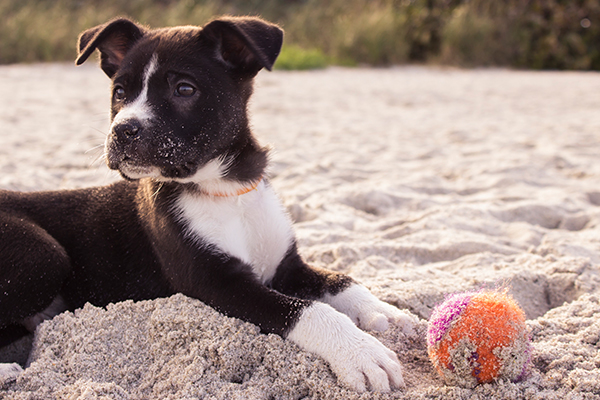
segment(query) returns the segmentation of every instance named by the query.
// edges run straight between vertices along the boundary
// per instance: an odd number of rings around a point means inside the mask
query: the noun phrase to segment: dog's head
[[[210,182],[226,182],[226,190],[235,190],[236,185],[243,186],[260,178],[267,163],[267,150],[258,145],[249,128],[247,116],[247,103],[252,91],[253,78],[261,68],[271,69],[282,45],[283,33],[280,28],[257,18],[243,18],[216,19],[202,28],[191,26],[149,30],[127,19],[117,19],[83,32],[79,40],[79,56],[76,62],[80,66],[97,48],[101,55],[101,68],[112,80],[111,129],[106,141],[106,155],[108,166],[130,180],[149,177],[161,180],[204,185]]]

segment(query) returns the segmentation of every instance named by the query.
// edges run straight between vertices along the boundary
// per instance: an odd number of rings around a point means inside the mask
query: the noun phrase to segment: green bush
[[[328,61],[325,55],[319,49],[304,49],[296,45],[284,45],[274,67],[277,69],[286,70],[299,70],[320,69],[324,68],[328,65]]]

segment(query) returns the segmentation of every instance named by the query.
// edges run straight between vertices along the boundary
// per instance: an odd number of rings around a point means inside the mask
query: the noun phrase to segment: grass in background
[[[80,32],[118,16],[128,16],[151,27],[170,26],[185,24],[202,25],[218,15],[259,15],[282,26],[286,32],[284,48],[277,67],[289,69],[321,68],[327,63],[346,65],[386,65],[429,62],[465,66],[511,66],[523,68],[584,69],[600,69],[600,0],[289,0],[0,0],[0,64],[44,61],[71,60],[75,59],[75,42]]]
[[[321,69],[327,67],[328,61],[325,55],[319,49],[304,49],[296,45],[288,45],[284,46],[274,66],[275,69],[286,70],[300,70]]]
[[[327,1],[307,0],[283,16],[282,24],[286,31],[286,41],[308,48],[319,48],[334,64],[351,65],[363,64],[378,65],[389,65],[409,62],[405,37],[406,19],[399,8],[393,4],[399,1],[331,0]]]
[[[83,30],[105,22],[118,16],[128,16],[150,26],[163,26],[183,24],[203,24],[212,18],[217,10],[209,4],[198,8],[193,1],[185,1],[168,3],[149,0],[136,0],[128,1],[106,0],[0,0],[0,64],[23,62],[75,60],[76,54],[76,43],[78,36]]]

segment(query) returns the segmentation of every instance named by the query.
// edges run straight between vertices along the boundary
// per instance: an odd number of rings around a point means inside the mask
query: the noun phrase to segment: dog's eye
[[[176,95],[182,97],[190,97],[195,94],[196,90],[194,87],[189,84],[185,83],[182,83],[177,86],[176,93]]]
[[[123,100],[125,97],[125,90],[121,87],[117,87],[114,89],[113,96],[115,100]]]

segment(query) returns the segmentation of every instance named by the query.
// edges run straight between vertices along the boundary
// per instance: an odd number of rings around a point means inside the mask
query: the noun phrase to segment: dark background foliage
[[[219,14],[259,15],[281,25],[286,31],[286,48],[279,66],[288,68],[322,66],[328,63],[347,65],[367,64],[377,66],[410,63],[432,63],[465,66],[501,66],[538,69],[600,70],[600,0],[256,0],[32,0],[0,0],[0,63],[70,60],[74,58],[75,41],[80,31],[120,15],[128,16],[153,27],[183,24],[201,25]]]

